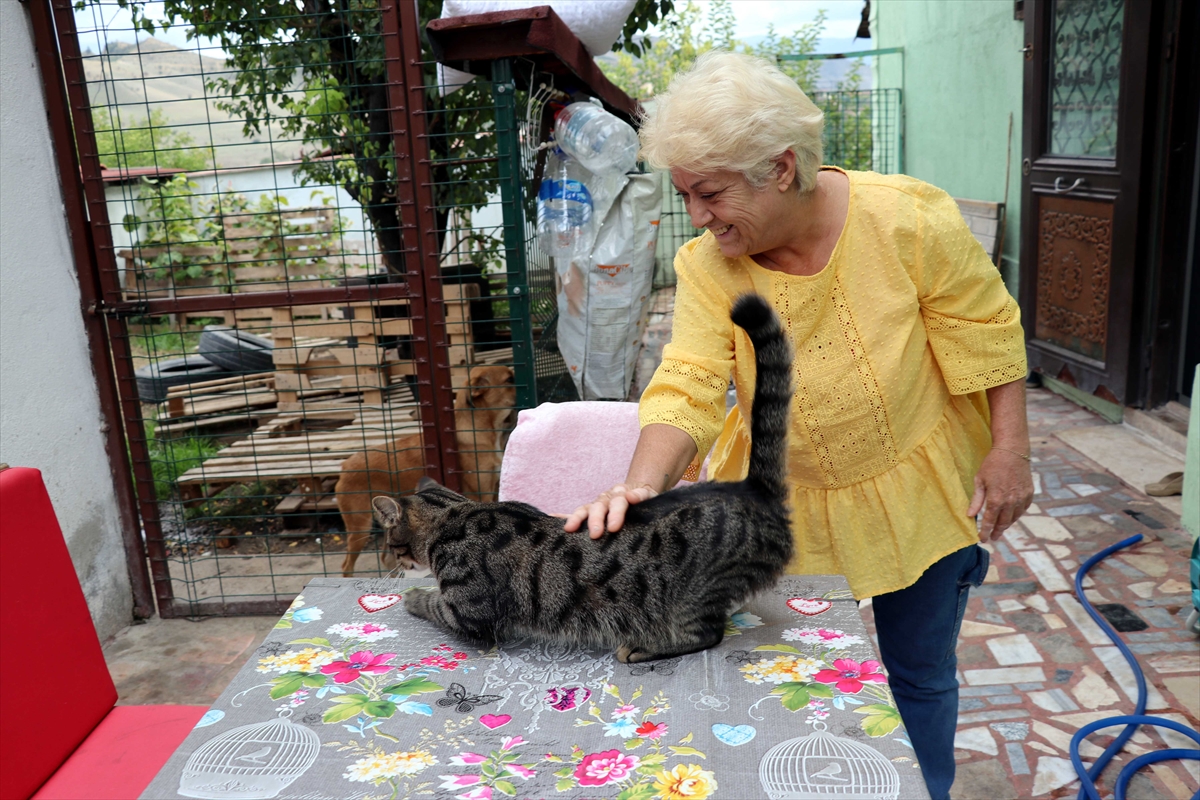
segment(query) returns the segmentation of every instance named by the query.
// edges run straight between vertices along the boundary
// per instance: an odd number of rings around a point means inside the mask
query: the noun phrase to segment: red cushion
[[[141,794],[208,709],[204,706],[116,706],[61,767],[34,796],[37,800],[133,800]]]
[[[0,772],[0,797],[26,798],[40,786],[113,708],[117,695],[75,570],[39,471],[25,468],[0,469],[0,643],[0,750],[4,756],[4,767]]]

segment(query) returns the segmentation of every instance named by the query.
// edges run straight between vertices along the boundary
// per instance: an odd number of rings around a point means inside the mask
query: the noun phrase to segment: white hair
[[[778,158],[789,149],[795,153],[798,190],[803,193],[813,190],[822,161],[823,113],[793,80],[766,59],[735,53],[711,51],[700,56],[690,69],[675,76],[666,91],[654,99],[653,109],[643,117],[639,133],[642,158],[655,169],[679,167],[695,172],[729,170],[742,173],[751,184],[760,188],[766,184]]]

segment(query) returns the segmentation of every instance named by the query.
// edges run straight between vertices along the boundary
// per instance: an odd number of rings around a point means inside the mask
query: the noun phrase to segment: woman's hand
[[[990,451],[974,478],[975,490],[967,515],[974,518],[983,510],[983,516],[980,522],[979,539],[982,543],[997,539],[1022,515],[1032,502],[1033,486],[1030,465],[1020,454],[997,448]]]
[[[645,485],[631,489],[621,483],[600,495],[592,503],[580,506],[565,519],[564,531],[573,532],[579,529],[582,522],[586,519],[589,535],[593,539],[599,539],[605,532],[614,533],[620,530],[624,523],[624,519],[629,506],[649,499],[659,494],[651,486]]]

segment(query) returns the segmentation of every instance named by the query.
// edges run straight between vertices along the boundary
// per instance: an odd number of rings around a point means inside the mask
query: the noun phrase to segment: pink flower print
[[[612,719],[617,719],[628,718],[636,716],[640,709],[638,707],[631,705],[622,705],[613,709],[611,713]]]
[[[526,766],[518,764],[506,764],[505,769],[511,774],[526,780],[536,775],[536,771]]]
[[[847,694],[856,694],[861,691],[865,682],[886,683],[886,679],[884,675],[876,671],[880,666],[879,662],[873,661],[857,662],[851,659],[836,659],[833,663],[833,669],[820,670],[812,677],[819,682],[829,684],[835,684],[838,690]]]
[[[481,786],[461,794],[455,796],[461,800],[490,800],[493,796],[493,789],[489,786]]]
[[[458,756],[454,756],[449,759],[451,764],[459,766],[468,766],[482,763],[487,760],[486,756],[474,753],[466,752],[461,752]],[[467,776],[442,776],[445,777],[469,777]]]
[[[502,740],[501,746],[501,750],[506,751],[511,749],[524,743],[524,740],[522,736],[517,736],[513,737],[508,737]]]
[[[635,730],[639,737],[653,739],[657,739],[666,734],[668,727],[667,723],[654,723],[646,721]]]
[[[473,785],[478,783],[483,779],[478,775],[443,775],[438,777],[444,782],[439,788],[444,789],[455,789]]]
[[[459,664],[440,655],[431,655],[420,659],[421,664],[427,666],[433,666],[445,670],[455,670]]]
[[[386,653],[375,655],[369,651],[360,651],[350,655],[348,661],[336,661],[321,667],[322,674],[333,674],[335,683],[349,683],[357,680],[362,672],[377,674],[385,673],[393,668],[385,663],[395,656],[395,653]]]
[[[454,659],[459,661],[468,659],[468,654],[464,652],[455,652],[453,655]]]
[[[616,749],[587,755],[575,769],[574,774],[580,786],[600,786],[621,781],[635,771],[640,764],[640,758],[633,755],[623,755]]]

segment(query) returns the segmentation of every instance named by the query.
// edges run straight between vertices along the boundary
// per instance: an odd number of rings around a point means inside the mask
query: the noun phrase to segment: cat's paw
[[[616,652],[617,659],[622,663],[636,663],[644,661],[653,660],[656,656],[643,650],[627,645],[621,645]]]
[[[437,594],[437,589],[421,587],[412,589],[404,594],[404,607],[410,614],[426,620],[432,620],[432,606]]]

